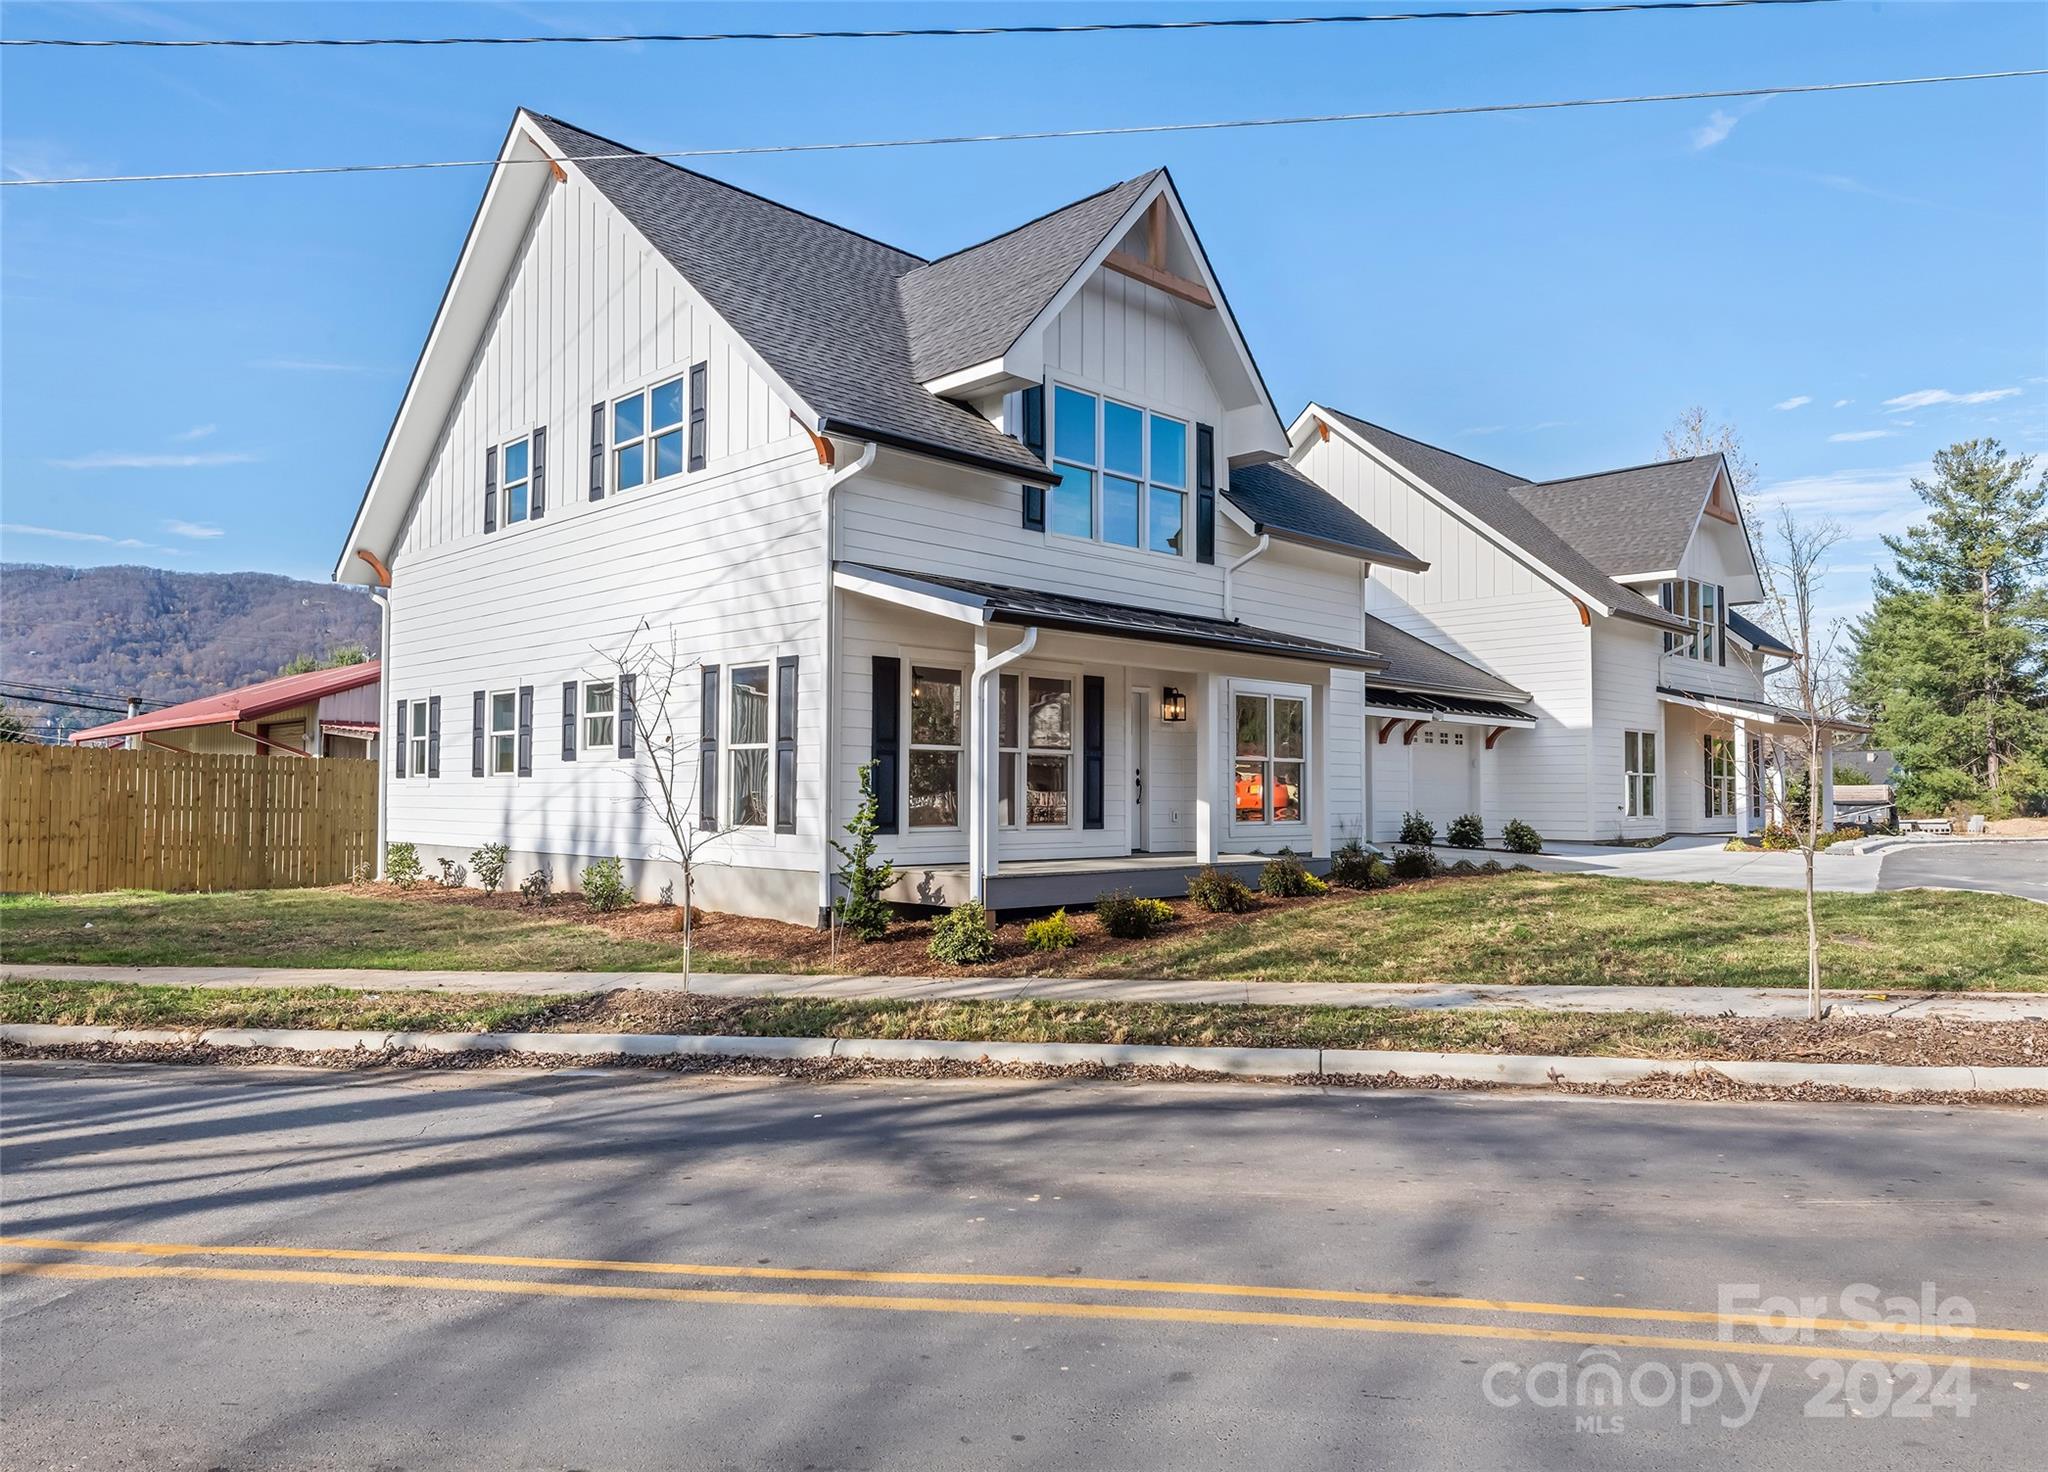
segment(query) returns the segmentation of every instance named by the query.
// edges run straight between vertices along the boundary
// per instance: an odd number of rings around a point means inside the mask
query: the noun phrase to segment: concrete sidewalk
[[[935,978],[702,972],[691,978],[690,990],[707,997],[811,996],[850,1000],[1039,1000],[1142,1003],[1370,1006],[1415,1010],[1500,1008],[1584,1012],[1661,1011],[1693,1016],[1803,1017],[1807,1006],[1803,990],[1770,988],[1320,983],[1013,977]],[[684,988],[679,974],[649,972],[487,972],[231,967],[132,967],[0,964],[4,979],[86,981],[227,988],[328,986],[367,991],[417,989],[537,995],[635,988],[672,991]],[[1983,1021],[2048,1019],[2048,993],[1934,993],[1829,991],[1825,999],[1838,1015],[1931,1017]]]

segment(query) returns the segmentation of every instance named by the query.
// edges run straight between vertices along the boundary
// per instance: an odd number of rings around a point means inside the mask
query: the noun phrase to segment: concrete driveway
[[[1882,891],[1921,887],[1976,890],[2009,894],[2048,903],[2048,841],[1945,842],[1937,841],[1888,849],[1878,856],[1882,866],[1878,886]]]
[[[1476,861],[1492,858],[1544,870],[1653,881],[1722,883],[1745,886],[1796,889],[1804,885],[1803,860],[1797,852],[1739,853],[1726,851],[1726,837],[1711,835],[1679,835],[1650,848],[1564,842],[1546,843],[1543,854],[1525,856],[1437,847],[1436,852],[1447,864],[1461,858]],[[1829,851],[1817,856],[1816,887],[1823,891],[1870,893],[1879,887],[1881,856]]]

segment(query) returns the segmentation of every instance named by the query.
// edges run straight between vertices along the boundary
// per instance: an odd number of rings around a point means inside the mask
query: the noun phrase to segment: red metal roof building
[[[73,744],[155,745],[180,750],[240,754],[265,752],[283,756],[371,757],[378,734],[380,662],[372,661],[281,677],[79,731],[69,738]]]

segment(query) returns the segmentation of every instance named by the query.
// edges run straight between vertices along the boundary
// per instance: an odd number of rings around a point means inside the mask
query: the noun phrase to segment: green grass
[[[0,896],[0,958],[10,962],[130,965],[233,965],[420,970],[644,971],[680,969],[681,945],[619,937],[599,927],[538,912],[354,895],[334,888],[185,894],[133,891],[49,897]],[[695,964],[706,970],[762,970],[744,958],[709,955],[699,949]]]
[[[522,1031],[563,1003],[561,997],[408,990],[370,992],[331,987],[277,988],[204,988],[116,983],[10,981],[0,985],[0,1022],[63,1025],[95,1025],[140,1028],[325,1028],[375,1030]]]
[[[1520,873],[1379,891],[1336,902],[1271,911],[1228,926],[1186,930],[1096,961],[1083,974],[1137,977],[1415,983],[1804,986],[1805,926],[1801,892],[1715,885],[1656,883],[1545,873]],[[2048,907],[2008,896],[1942,891],[1902,891],[1867,895],[1823,894],[1817,897],[1824,985],[1840,988],[2048,990]]]

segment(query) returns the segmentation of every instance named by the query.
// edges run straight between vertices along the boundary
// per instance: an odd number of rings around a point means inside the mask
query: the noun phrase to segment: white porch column
[[[1213,864],[1217,857],[1220,814],[1228,780],[1224,754],[1225,724],[1222,708],[1223,680],[1210,672],[1196,673],[1193,688],[1195,763],[1195,847],[1197,863]]]
[[[1327,674],[1323,681],[1311,687],[1309,739],[1310,809],[1309,813],[1311,858],[1328,858],[1332,852],[1330,825],[1328,738],[1328,722],[1331,703],[1329,678]]]
[[[1738,717],[1734,722],[1733,755],[1735,770],[1735,798],[1736,836],[1743,838],[1749,837],[1751,832],[1750,820],[1751,806],[1749,750],[1749,734],[1746,721]]]
[[[964,735],[968,764],[967,784],[967,833],[969,857],[969,898],[984,901],[985,880],[994,871],[997,861],[993,844],[986,842],[992,829],[988,803],[993,785],[988,778],[991,724],[989,718],[990,690],[997,682],[984,677],[990,654],[989,629],[983,624],[974,629],[974,670],[963,713],[968,725]]]

